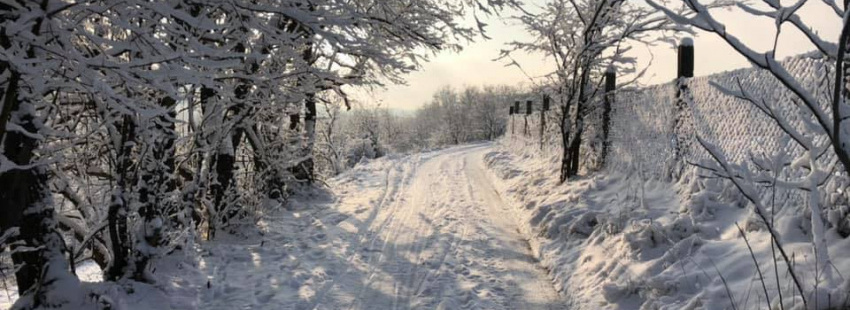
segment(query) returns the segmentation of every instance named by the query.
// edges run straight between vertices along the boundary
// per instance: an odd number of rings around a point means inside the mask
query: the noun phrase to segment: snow
[[[81,266],[77,269],[86,289],[100,296],[96,302],[123,310],[146,309],[389,309],[402,308],[437,309],[564,309],[565,305],[544,269],[539,265],[518,225],[516,208],[504,202],[489,180],[482,156],[491,150],[491,144],[477,144],[406,156],[389,156],[363,163],[329,181],[333,192],[319,189],[309,190],[292,197],[290,210],[281,210],[262,219],[259,229],[246,229],[172,254],[154,262],[153,274],[157,284],[149,285],[133,282],[100,282],[99,271],[94,263]],[[1,298],[3,309],[10,306],[10,300]]]
[[[484,157],[498,189],[509,203],[518,207],[522,233],[531,238],[532,250],[552,276],[558,289],[572,309],[732,309],[732,301],[738,309],[764,309],[768,306],[754,262],[737,226],[743,227],[761,269],[773,308],[778,308],[777,286],[782,287],[785,309],[802,309],[802,301],[795,292],[785,266],[780,259],[778,285],[775,277],[770,238],[762,222],[754,217],[752,209],[731,184],[714,179],[697,178],[693,169],[675,183],[643,174],[638,169],[624,170],[608,169],[558,185],[557,156],[541,156],[536,148],[521,147],[524,141],[505,139]],[[791,208],[776,209],[776,225],[785,248],[794,258],[795,270],[808,290],[815,284],[816,258],[812,254],[812,239],[807,233],[806,219]],[[850,261],[847,257],[849,242],[831,231],[825,234],[834,269],[845,278],[850,272]],[[841,301],[838,294],[820,291],[821,307],[830,301],[834,307]]]
[[[810,308],[823,308],[845,302],[850,269],[846,237],[846,177],[839,173],[824,182],[835,163],[833,152],[825,152],[824,133],[816,123],[819,112],[812,113],[770,73],[756,69],[744,69],[685,80],[688,89],[686,114],[694,117],[684,130],[672,128],[678,114],[675,83],[619,92],[611,114],[610,152],[604,167],[594,167],[594,125],[589,128],[584,164],[586,176],[559,185],[556,179],[560,148],[555,142],[537,150],[538,136],[509,135],[495,153],[487,155],[488,164],[503,181],[499,186],[514,204],[525,206],[525,231],[534,241],[542,263],[552,270],[557,286],[575,309],[595,309],[602,305],[611,309],[662,308],[730,308],[744,309],[765,309],[769,299],[773,309],[779,308],[779,290],[786,309],[803,309],[803,303],[778,249],[773,249],[765,222],[775,222],[774,229],[800,281]],[[831,71],[829,63],[808,54],[785,59],[781,64],[800,86],[813,93],[830,93],[822,73]],[[701,171],[675,159],[674,149],[679,142],[685,143],[684,161],[715,169]],[[704,176],[734,176],[742,181],[737,185]],[[753,166],[782,171],[777,179]],[[753,249],[752,257],[737,225],[742,227]],[[779,189],[773,194],[767,185],[773,181]],[[756,263],[767,280],[763,288]],[[556,127],[550,127],[547,134],[557,138]],[[587,119],[592,124],[599,114],[594,112]],[[759,218],[753,211],[758,210],[770,220]],[[815,186],[821,195],[807,194]],[[525,190],[522,184],[540,184]],[[764,114],[777,115],[775,121]]]
[[[18,299],[17,288],[15,285],[14,278],[10,278],[6,279],[0,278],[0,309],[10,309],[13,303]],[[75,266],[76,274],[80,281],[87,282],[98,282],[102,281],[102,272],[93,261],[84,261]],[[60,294],[71,295],[64,298],[70,300],[80,299],[82,295],[73,287],[76,285],[65,285],[56,293]],[[76,282],[76,279],[69,279],[62,279],[66,282],[71,281]],[[72,305],[70,309],[74,309]]]
[[[477,144],[406,156],[364,159],[352,169],[328,181],[329,189],[308,189],[290,198],[288,209],[264,215],[257,228],[244,228],[232,235],[221,234],[215,241],[189,245],[155,262],[151,274],[155,284],[102,282],[99,269],[91,262],[77,269],[87,301],[114,309],[727,309],[802,308],[802,301],[787,271],[790,268],[777,259],[763,215],[770,214],[774,230],[792,258],[794,271],[820,305],[839,301],[846,294],[850,274],[850,240],[840,237],[834,228],[846,220],[846,178],[836,177],[823,186],[826,196],[810,195],[780,189],[777,201],[748,201],[745,196],[764,196],[766,189],[698,177],[698,169],[681,169],[682,175],[671,178],[674,136],[682,133],[670,129],[676,115],[674,88],[670,84],[619,93],[612,114],[611,154],[605,167],[559,185],[556,140],[538,148],[537,117],[524,117],[531,129],[527,135],[511,135],[496,145]],[[690,129],[706,139],[697,141],[684,139],[687,159],[697,164],[714,157],[719,171],[729,173],[749,160],[771,164],[771,158],[755,158],[753,154],[801,155],[788,169],[804,170],[813,167],[808,175],[792,175],[806,182],[781,183],[785,187],[817,188],[829,169],[815,167],[820,141],[802,134],[793,135],[813,141],[801,149],[759,110],[765,106],[745,104],[740,97],[754,97],[777,103],[772,107],[798,118],[776,120],[786,131],[816,127],[787,92],[775,92],[780,86],[773,76],[745,69],[686,81],[693,97],[689,107],[695,117]],[[823,61],[802,56],[782,63],[805,85],[817,85]],[[14,286],[0,294],[0,307],[7,308],[16,299]],[[161,220],[143,223],[149,232],[162,227]],[[748,93],[714,85],[743,85]],[[224,139],[221,150],[228,152],[229,139]],[[832,290],[843,281],[846,292]]]
[[[310,307],[321,309],[355,308],[384,309],[399,307],[454,309],[461,307],[485,309],[559,308],[560,303],[544,272],[536,267],[523,241],[512,227],[511,209],[503,204],[484,177],[482,155],[485,145],[455,148],[401,158],[382,158],[360,166],[336,179],[332,185],[337,193],[337,208],[329,213],[316,216],[327,229],[326,243],[336,245],[321,258],[332,262],[321,266],[327,270],[333,270],[333,276],[318,279],[302,290]]]

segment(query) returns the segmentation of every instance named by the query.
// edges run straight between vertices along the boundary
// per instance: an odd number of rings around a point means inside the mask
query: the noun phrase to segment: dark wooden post
[[[514,115],[516,115],[520,113],[519,110],[519,101],[514,101]],[[511,118],[511,123],[514,128],[516,128],[516,121],[512,119]],[[512,134],[515,133],[516,130],[514,129],[510,131]],[[516,118],[516,116],[513,117]]]
[[[672,166],[671,177],[678,178],[681,174],[681,170],[683,158],[689,148],[690,140],[690,130],[692,130],[688,124],[690,120],[688,112],[688,98],[690,95],[688,85],[688,79],[693,77],[694,67],[694,46],[692,38],[685,38],[680,43],[678,50],[678,68],[676,84],[676,111],[673,132],[675,139],[673,168]]]
[[[516,115],[520,113],[519,110],[519,101],[514,101],[514,115]],[[513,117],[512,119],[511,117],[511,126],[515,128],[516,128],[516,123],[513,119],[517,117]],[[516,131],[516,129],[511,129],[511,134],[514,134]]]
[[[692,78],[694,70],[694,47],[692,39],[688,38],[683,39],[678,48],[678,70],[677,77],[682,78],[680,77]]]
[[[600,168],[604,168],[607,160],[610,144],[610,125],[612,106],[614,99],[614,92],[616,88],[616,68],[610,66],[605,73],[605,86],[604,103],[602,119],[603,123],[603,139],[602,152],[600,160]]]

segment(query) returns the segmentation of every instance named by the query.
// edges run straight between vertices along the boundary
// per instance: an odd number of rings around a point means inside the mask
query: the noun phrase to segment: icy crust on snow
[[[557,157],[540,157],[502,145],[501,149],[487,154],[485,161],[503,197],[521,210],[522,230],[530,239],[533,250],[573,309],[732,309],[732,301],[737,309],[768,309],[754,261],[735,223],[744,229],[765,277],[772,308],[779,309],[778,291],[771,256],[770,238],[736,189],[726,182],[696,177],[692,169],[676,183],[666,182],[637,173],[606,172],[560,184],[552,168],[557,162]],[[781,208],[776,213],[776,229],[782,235],[786,250],[793,255],[796,269],[804,285],[814,285],[814,258],[811,253],[811,237],[806,235],[808,221],[794,208]],[[830,231],[827,242],[836,269],[846,277],[850,268],[850,241]],[[802,309],[802,303],[784,266],[779,263],[779,281],[786,309]]]

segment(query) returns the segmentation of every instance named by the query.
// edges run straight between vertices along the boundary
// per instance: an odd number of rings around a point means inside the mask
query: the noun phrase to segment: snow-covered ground
[[[96,291],[111,291],[111,299],[103,302],[116,305],[118,309],[201,309],[205,310],[258,309],[564,309],[564,302],[554,288],[547,273],[533,257],[529,245],[518,229],[519,216],[515,208],[504,203],[488,179],[482,156],[491,150],[490,144],[478,144],[407,156],[388,157],[361,164],[329,182],[334,193],[317,191],[300,195],[292,201],[292,211],[283,210],[264,219],[259,231],[241,232],[198,245],[190,252],[178,252],[158,262],[153,275],[161,275],[158,284],[118,283],[133,293],[126,294],[113,287],[94,284]]]
[[[321,266],[333,270],[333,275],[323,276],[308,286],[302,286],[303,300],[311,308],[328,309],[351,308],[374,309],[419,308],[434,309],[558,309],[562,304],[546,276],[532,258],[528,245],[517,231],[516,217],[509,206],[504,205],[484,175],[483,156],[489,145],[474,145],[401,158],[381,159],[367,165],[362,165],[334,180],[332,185],[338,196],[334,206],[316,215],[327,234],[323,243],[331,248],[322,256]]]
[[[735,189],[721,182],[687,176],[675,184],[624,171],[602,171],[558,185],[555,169],[557,158],[537,155],[535,149],[504,143],[469,145],[407,156],[391,156],[364,163],[328,182],[332,191],[316,190],[294,196],[290,208],[265,217],[257,230],[243,231],[194,246],[159,260],[153,273],[159,280],[156,284],[122,283],[114,284],[88,283],[90,290],[110,297],[98,301],[115,309],[440,309],[766,309],[765,290],[774,309],[778,309],[780,286],[786,309],[803,309],[787,270],[782,262],[774,269],[769,237]],[[799,277],[809,292],[816,283],[806,217],[789,208],[776,211],[776,224]],[[850,243],[833,232],[827,235],[833,266],[843,282],[850,272]],[[98,281],[96,266],[82,265],[77,271],[85,281]],[[0,294],[0,308],[7,308],[15,295]],[[753,250],[751,254],[736,225],[741,225]],[[823,302],[841,304],[827,295]],[[762,272],[759,276],[753,255]]]
[[[775,270],[769,235],[739,192],[730,184],[713,179],[696,178],[693,171],[676,183],[663,182],[631,171],[602,171],[558,185],[557,156],[540,156],[534,144],[527,146],[506,139],[484,157],[495,184],[507,202],[518,207],[522,232],[530,237],[534,253],[551,272],[556,287],[566,299],[565,303],[572,309],[779,309],[779,285],[785,309],[804,309],[785,264],[780,261]],[[816,280],[808,216],[793,207],[776,208],[775,223],[803,286],[808,293],[821,282]],[[845,284],[850,273],[850,239],[841,238],[833,229],[826,234],[833,266]],[[818,309],[844,309],[847,305],[840,291],[823,292]],[[752,255],[737,225],[743,229],[753,250]],[[763,287],[755,260],[765,279]],[[764,296],[765,290],[770,299],[770,308]],[[813,296],[806,297],[814,308]],[[784,197],[778,197],[776,206],[780,205]]]

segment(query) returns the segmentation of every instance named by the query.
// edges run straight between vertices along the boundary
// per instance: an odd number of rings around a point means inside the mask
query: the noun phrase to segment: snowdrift
[[[753,212],[753,205],[729,182],[720,180],[690,165],[711,162],[710,154],[696,141],[696,134],[713,145],[736,167],[752,167],[752,158],[796,158],[804,151],[761,111],[749,103],[730,95],[739,89],[776,107],[774,112],[789,115],[788,124],[819,144],[825,139],[824,133],[812,129],[811,119],[792,94],[765,70],[742,69],[684,81],[689,89],[684,113],[678,110],[675,83],[619,91],[612,106],[609,155],[603,167],[595,157],[600,146],[600,111],[591,111],[585,133],[582,162],[585,177],[557,185],[560,154],[557,123],[550,121],[544,136],[509,131],[498,149],[485,158],[505,194],[524,212],[525,229],[541,260],[550,269],[557,286],[577,309],[762,309],[803,308],[802,299],[786,266],[773,246],[766,226]],[[758,185],[757,192],[768,211],[803,289],[814,296],[806,296],[810,308],[827,309],[845,307],[850,273],[847,237],[850,233],[848,177],[837,173],[820,187],[819,201],[823,219],[832,271],[844,287],[819,290],[824,284],[812,246],[812,211],[806,205],[810,195],[802,190]],[[813,53],[786,59],[783,63],[805,88],[817,95],[829,93],[831,65]],[[796,165],[784,169],[777,179],[801,177],[803,169]],[[831,151],[816,160],[824,166],[835,159]],[[538,117],[529,117],[530,128],[539,128]],[[674,117],[688,115],[681,125],[675,125]],[[674,155],[676,147],[685,150],[679,159]]]
[[[637,173],[601,173],[561,185],[553,172],[554,160],[514,154],[503,149],[488,153],[485,160],[503,196],[521,209],[523,228],[536,255],[550,272],[556,287],[574,309],[763,309],[768,307],[755,263],[737,225],[743,229],[762,271],[772,304],[778,309],[778,294],[769,236],[737,191],[729,185],[715,180],[697,178],[694,171],[676,183],[659,181]],[[797,271],[807,285],[815,285],[815,273],[806,216],[795,212],[777,213],[777,228],[783,235],[786,249],[794,253]],[[836,269],[843,275],[850,273],[850,242],[831,231],[829,235],[829,248]],[[794,295],[791,279],[780,262],[778,282],[786,309],[803,308],[800,299]],[[833,301],[834,307],[844,301]]]

